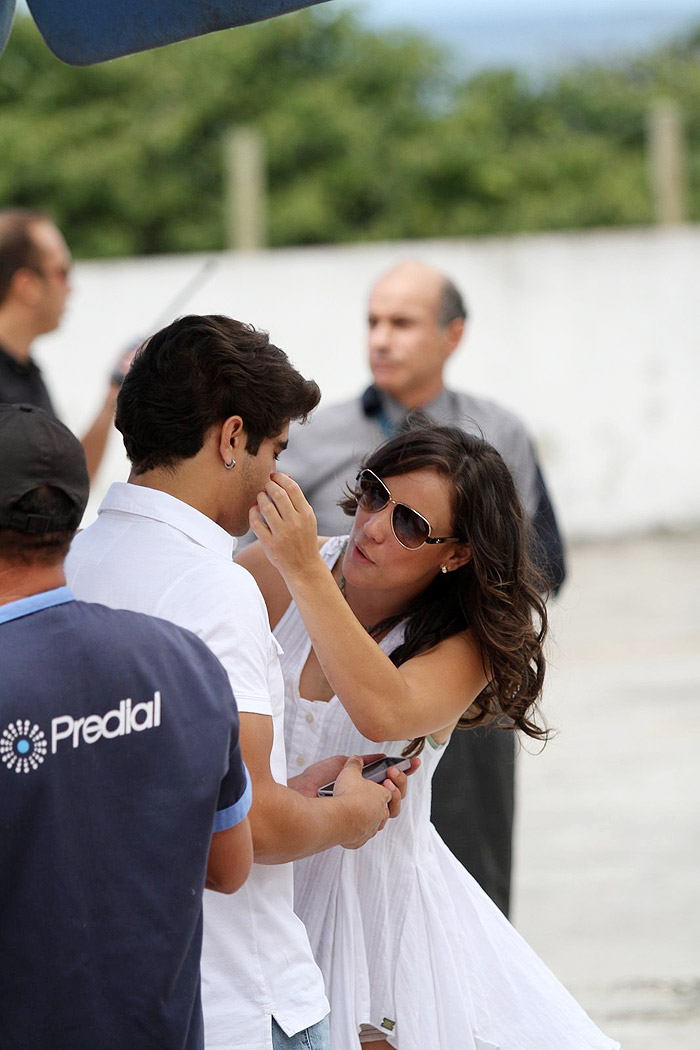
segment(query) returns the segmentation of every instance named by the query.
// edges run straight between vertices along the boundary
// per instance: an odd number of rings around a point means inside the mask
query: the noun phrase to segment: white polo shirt
[[[275,781],[286,783],[283,725],[284,692],[276,642],[270,631],[264,602],[252,575],[232,561],[236,541],[217,524],[187,504],[163,492],[131,484],[113,483],[101,505],[97,521],[75,538],[65,566],[69,584],[78,598],[158,616],[190,629],[208,644],[228,673],[239,711],[272,716],[274,733],[271,768]],[[242,889],[231,896],[205,891],[202,985],[207,1050],[271,1050],[271,1015],[289,1036],[320,1021],[329,1011],[321,975],[314,961],[304,927],[293,911],[292,865],[255,865]]]

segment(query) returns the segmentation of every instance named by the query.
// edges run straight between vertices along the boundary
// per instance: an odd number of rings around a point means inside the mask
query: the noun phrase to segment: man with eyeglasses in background
[[[0,404],[30,404],[57,416],[39,367],[32,358],[32,347],[35,339],[56,329],[61,321],[71,289],[70,278],[72,259],[64,238],[49,216],[42,211],[16,208],[0,211]],[[110,380],[104,401],[94,421],[81,440],[85,454],[90,478],[94,478],[103,456],[114,415],[119,387],[119,368]],[[121,370],[125,369],[128,360],[124,357]]]

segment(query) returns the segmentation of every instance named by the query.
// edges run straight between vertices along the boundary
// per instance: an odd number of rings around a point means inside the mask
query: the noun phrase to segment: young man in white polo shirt
[[[360,759],[333,758],[308,769],[285,787],[282,678],[263,600],[251,576],[232,561],[237,536],[248,530],[248,513],[286,445],[289,419],[304,418],[320,400],[317,384],[304,379],[263,333],[226,317],[183,317],[152,337],[138,354],[120,392],[116,421],[133,467],[128,484],[113,484],[101,506],[98,521],[78,536],[68,560],[68,578],[78,596],[163,617],[194,631],[211,647],[226,668],[239,707],[241,749],[254,786],[250,816],[256,863],[245,887],[226,901],[207,894],[202,975],[207,1050],[328,1050],[328,1004],[303,926],[292,911],[292,860],[336,845],[360,846],[398,812],[405,777],[378,786],[362,779]],[[334,799],[317,799],[317,787],[338,777]]]

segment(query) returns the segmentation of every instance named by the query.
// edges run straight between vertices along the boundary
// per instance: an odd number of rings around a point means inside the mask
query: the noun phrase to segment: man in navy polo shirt
[[[88,478],[82,446],[63,425],[35,407],[0,405],[0,904],[0,1040],[4,1046],[48,1050],[201,1050],[203,1043],[199,973],[204,885],[230,894],[244,883],[252,861],[249,778],[238,751],[238,713],[226,673],[206,645],[187,631],[151,617],[76,601],[66,586],[62,563],[87,501]]]

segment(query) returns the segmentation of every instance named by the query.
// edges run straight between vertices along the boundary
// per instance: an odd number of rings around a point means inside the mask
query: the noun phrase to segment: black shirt
[[[30,359],[26,362],[20,362],[0,346],[0,404],[29,404],[44,410],[53,416],[57,416],[39,367]]]

